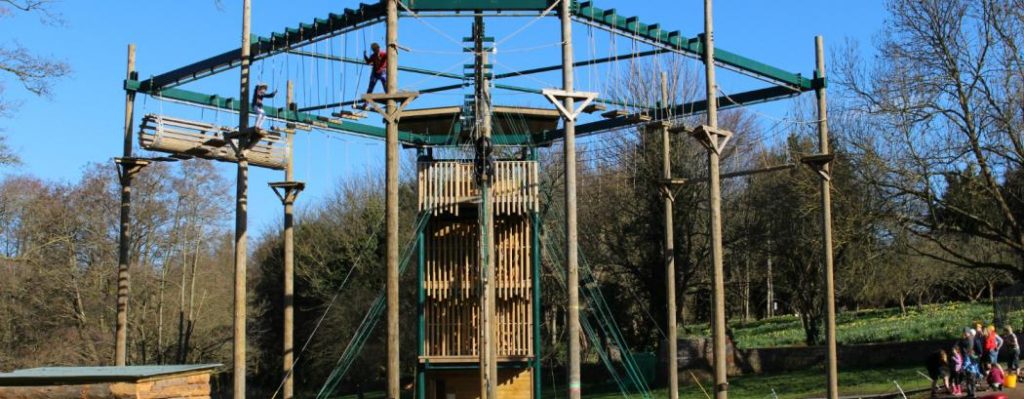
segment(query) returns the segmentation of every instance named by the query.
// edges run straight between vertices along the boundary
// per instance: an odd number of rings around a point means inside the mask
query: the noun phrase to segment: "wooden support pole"
[[[712,146],[708,146],[710,221],[712,273],[713,282],[712,287],[713,317],[712,321],[714,392],[716,399],[726,399],[728,395],[726,352],[726,334],[723,254],[722,235],[721,196],[718,137],[710,137]],[[718,128],[717,107],[717,89],[715,77],[712,0],[705,0],[704,41],[704,59],[706,74],[707,124],[713,128]]]
[[[481,270],[480,277],[480,349],[479,353],[481,385],[481,399],[496,399],[497,363],[496,323],[495,318],[496,314],[494,208],[491,177],[495,167],[485,155],[490,149],[479,146],[476,156],[485,158],[477,160],[477,167],[484,169],[477,171],[481,200],[478,213],[480,234],[479,266]],[[474,20],[473,30],[475,57],[475,120],[480,138],[489,146],[492,132],[491,122],[489,81],[484,67],[488,61],[488,56],[483,43],[484,33],[484,21],[482,15],[477,15]]]
[[[827,162],[822,166],[825,178],[820,180],[822,216],[823,261],[825,272],[825,291],[827,358],[827,391],[828,399],[838,399],[838,392],[835,294],[832,237],[832,227],[830,185],[831,181],[830,166]],[[817,99],[819,140],[819,154],[830,154],[828,131],[826,91],[823,84],[819,84],[815,90]],[[816,36],[815,41],[817,79],[824,79],[826,75],[824,57],[823,40],[822,36]]]
[[[293,335],[294,323],[294,237],[293,216],[294,196],[287,190],[283,196],[284,216],[284,235],[283,305],[283,373],[285,379],[283,389],[283,399],[292,399],[294,395],[294,379],[293,372],[294,340]],[[286,129],[289,153],[285,170],[285,182],[294,182],[294,129]],[[286,109],[291,112],[294,99],[294,90],[293,83],[290,79],[287,83],[286,102]]]
[[[387,356],[387,378],[386,383],[387,399],[398,399],[400,394],[399,309],[399,254],[398,163],[398,122],[390,119],[386,124],[386,259]],[[398,67],[398,0],[386,0],[386,44],[387,58],[386,93],[393,96],[397,91]],[[387,102],[387,115],[393,115],[397,110],[396,100],[390,98]]]
[[[580,364],[580,322],[578,281],[577,222],[576,163],[575,132],[575,118],[564,114],[564,156],[566,231],[566,254],[568,307],[567,324],[568,352],[569,359],[568,394],[569,399],[579,399],[581,395]],[[571,10],[571,1],[563,0],[560,4],[560,14],[562,46],[562,62],[563,90],[570,93],[574,92],[573,49]],[[564,110],[575,110],[574,98],[567,96],[564,100]]]
[[[127,357],[127,318],[130,284],[129,264],[130,260],[130,218],[131,196],[131,174],[126,166],[121,174],[121,183],[120,229],[119,236],[119,260],[117,272],[117,305],[115,352],[115,366],[125,366]],[[123,159],[131,159],[133,150],[133,119],[135,91],[126,91],[124,136],[123,137]],[[133,79],[135,75],[135,44],[128,44],[127,79]]]
[[[233,399],[246,399],[246,323],[247,303],[246,280],[247,248],[247,210],[248,164],[245,156],[248,139],[244,133],[248,130],[249,102],[250,35],[251,0],[243,0],[242,42],[241,49],[239,133],[237,149],[237,159],[236,210],[234,267],[233,358]]]
[[[670,399],[678,399],[678,365],[675,280],[674,245],[673,200],[667,189],[663,196],[665,225],[664,230],[664,252],[667,312],[668,386]],[[663,177],[666,182],[671,181],[672,177],[671,168],[671,145],[668,125],[662,122],[660,127],[663,144]],[[662,104],[669,104],[667,73],[663,72],[661,78],[661,94]]]

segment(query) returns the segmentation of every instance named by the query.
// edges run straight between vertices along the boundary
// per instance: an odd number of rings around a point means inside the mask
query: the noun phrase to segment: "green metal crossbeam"
[[[289,50],[287,53],[325,60],[364,65],[366,64],[363,59],[348,57],[344,57],[297,50]],[[462,80],[463,76],[457,74],[435,71],[427,69],[403,66],[399,66],[398,70],[417,74],[442,77],[453,79]]]
[[[675,52],[700,57],[704,54],[703,44],[699,37],[691,38],[683,38],[678,31],[668,31],[661,29],[658,24],[642,24],[634,17],[625,17],[618,15],[614,9],[605,10],[595,7],[590,0],[578,4],[572,11],[575,18],[582,22],[592,24],[621,34],[639,37],[659,47]],[[716,64],[801,91],[808,91],[815,89],[815,81],[800,74],[786,71],[716,47],[714,53]]]
[[[786,86],[774,86],[731,95],[718,97],[719,110],[767,102],[799,95],[802,93]],[[582,124],[576,126],[576,136],[580,137],[622,128],[638,124],[627,116],[615,118]],[[652,109],[647,112],[653,116],[665,115],[672,115],[678,117],[700,114],[707,111],[707,100],[701,100],[675,106],[667,109]],[[539,133],[533,135],[533,141],[540,145],[545,145],[564,138],[564,129],[558,129]]]
[[[299,111],[289,111],[283,108],[264,108],[268,117],[288,122],[310,125],[324,130],[352,134],[383,140],[386,136],[386,130],[381,127],[372,126],[345,120],[341,120],[337,122],[319,120],[317,115]],[[132,80],[126,80],[123,85],[125,90],[185,103],[237,112],[239,107],[238,99],[201,93],[175,88],[171,88],[155,91],[142,90],[140,81]],[[457,145],[461,143],[454,142],[447,136],[424,135],[399,131],[399,140],[403,145],[412,146],[436,146]],[[493,144],[498,145],[520,146],[533,145],[531,134],[502,134],[493,136]]]
[[[609,62],[613,62],[654,55],[664,53],[670,51],[665,49],[656,49],[647,51],[635,53],[630,53],[608,57],[594,59],[576,62],[572,65],[575,67],[590,66]],[[496,74],[494,79],[502,79],[553,71],[562,71],[562,64],[554,65],[504,73]]]
[[[528,88],[502,84],[495,84],[494,87],[498,89],[541,95],[542,95],[543,91],[539,89]],[[628,108],[643,108],[640,104],[631,103],[624,101],[614,100],[602,98],[597,98],[592,101],[598,103],[623,107]]]
[[[252,60],[262,59],[307,44],[331,37],[381,21],[385,18],[386,10],[383,1],[372,4],[362,4],[356,9],[345,9],[342,14],[330,13],[327,19],[316,18],[311,24],[301,22],[298,28],[286,28],[284,33],[278,32],[272,33],[270,37],[253,36],[250,53]],[[241,63],[241,49],[234,49],[229,51],[153,77],[144,81],[142,88],[146,90],[153,88],[162,88],[179,85],[230,69]]]
[[[302,112],[290,111],[283,108],[264,108],[268,117],[288,122],[311,125],[325,130],[348,133],[374,138],[382,139],[386,137],[386,132],[384,128],[362,124],[345,120],[338,121],[341,123],[318,120],[316,115]],[[239,107],[238,99],[201,93],[175,88],[151,91],[142,89],[142,82],[134,80],[126,80],[123,85],[125,90],[149,95],[154,97],[168,99],[186,103],[238,112]],[[399,132],[399,140],[408,145],[422,144],[424,140],[423,135],[407,132]]]
[[[485,11],[542,11],[548,8],[555,0],[401,0],[406,7],[413,11],[474,11],[478,10]]]

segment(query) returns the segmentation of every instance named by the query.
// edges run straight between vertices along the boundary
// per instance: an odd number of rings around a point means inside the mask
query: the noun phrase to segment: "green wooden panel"
[[[74,383],[89,383],[127,381],[135,381],[143,379],[197,372],[212,372],[223,364],[194,364],[192,365],[160,365],[126,366],[74,367],[46,367],[18,370],[8,373],[0,373],[0,386],[35,385],[44,385]]]

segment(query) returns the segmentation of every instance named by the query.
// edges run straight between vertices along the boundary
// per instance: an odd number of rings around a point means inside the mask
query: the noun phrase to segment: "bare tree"
[[[1021,0],[894,0],[889,3],[890,17],[878,46],[881,56],[868,67],[858,59],[855,45],[837,57],[838,70],[837,79],[845,95],[845,111],[869,119],[878,140],[860,140],[854,143],[862,153],[876,153],[885,160],[886,173],[873,182],[895,201],[895,216],[909,232],[919,237],[915,250],[921,255],[959,266],[1005,270],[1024,278],[1024,232],[1020,178],[1014,178],[1024,171],[1024,144],[1021,137],[1024,123],[1024,34],[1024,15]],[[997,256],[975,250],[980,243],[988,243]]]
[[[5,85],[2,76],[7,75],[13,76],[26,90],[38,96],[49,97],[52,92],[52,86],[55,81],[69,75],[71,71],[70,66],[64,61],[37,55],[15,41],[13,42],[0,44],[0,117],[7,117],[19,104],[9,99],[4,95]],[[17,12],[42,13],[42,23],[55,24],[63,24],[63,20],[60,14],[53,12],[50,7],[52,0],[0,0],[0,18],[11,17]],[[7,165],[19,163],[19,159],[6,144],[4,138],[0,136],[0,165]]]

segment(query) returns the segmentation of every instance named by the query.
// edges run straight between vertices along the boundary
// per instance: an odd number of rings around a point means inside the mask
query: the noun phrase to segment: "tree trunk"
[[[157,364],[164,364],[163,353],[164,353],[163,346],[163,317],[164,299],[166,276],[166,264],[161,271],[161,276],[158,288],[157,320],[157,335],[156,352],[157,356],[156,360]]]
[[[748,256],[746,263],[744,273],[743,293],[744,322],[748,322],[750,319],[750,292],[751,294],[750,285],[750,261]]]

